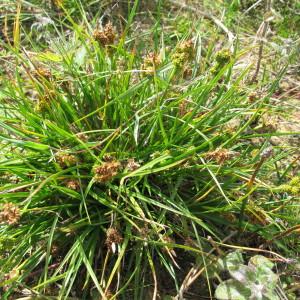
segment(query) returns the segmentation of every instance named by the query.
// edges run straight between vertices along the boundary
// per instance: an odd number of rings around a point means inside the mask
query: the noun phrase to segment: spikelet
[[[136,162],[132,157],[131,159],[129,159],[127,160],[126,169],[129,171],[134,171],[140,167],[140,164]]]
[[[146,74],[150,74],[154,73],[157,68],[161,63],[161,60],[159,55],[153,52],[145,56],[142,64],[141,69],[145,71]]]
[[[110,181],[113,177],[117,175],[120,167],[121,165],[119,161],[107,161],[109,162],[105,162],[100,165],[95,166],[93,170],[95,175],[94,176],[94,180],[101,183]]]
[[[96,29],[93,34],[93,38],[102,46],[104,47],[106,46],[113,45],[116,37],[116,33],[111,22],[109,22],[104,26],[103,30],[100,30]]]
[[[234,154],[233,152],[227,149],[217,148],[216,150],[209,152],[206,154],[206,158],[209,159],[216,161],[218,164],[222,164],[226,161],[232,158]]]
[[[20,211],[18,207],[12,203],[5,203],[3,206],[2,210],[0,213],[0,222],[6,223],[10,225],[12,225],[17,224],[20,218]]]
[[[76,156],[73,155],[65,151],[60,151],[56,153],[55,157],[57,161],[61,167],[65,167],[72,166],[76,164],[77,160]]]
[[[72,179],[67,181],[66,182],[66,186],[67,188],[72,190],[79,191],[80,187],[79,181],[77,180]]]
[[[188,62],[192,59],[194,50],[194,45],[192,41],[193,40],[188,40],[179,44],[176,49],[172,57],[173,64],[177,67],[182,67]]]
[[[108,248],[108,249],[112,250],[113,254],[115,252],[116,246],[117,245],[122,243],[123,239],[121,235],[117,229],[115,228],[108,228],[106,234],[106,239],[105,243]]]

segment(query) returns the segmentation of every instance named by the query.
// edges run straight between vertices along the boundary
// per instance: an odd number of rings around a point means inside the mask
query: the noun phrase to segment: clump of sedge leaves
[[[224,59],[216,62],[213,55],[201,58],[201,43],[193,36],[179,41],[177,46],[167,48],[161,28],[154,27],[157,49],[152,49],[151,53],[161,53],[158,64],[149,71],[143,69],[145,54],[136,50],[134,36],[130,32],[138,1],[134,2],[126,26],[104,44],[95,39],[95,30],[102,32],[97,20],[88,17],[80,5],[76,6],[82,17],[81,22],[75,21],[69,13],[60,6],[64,18],[59,22],[47,23],[51,36],[46,45],[36,44],[30,37],[30,29],[21,26],[22,8],[17,8],[12,43],[2,42],[1,60],[8,63],[1,74],[0,121],[0,208],[3,217],[0,226],[0,293],[4,299],[21,295],[50,295],[65,299],[72,296],[82,299],[109,299],[144,299],[150,290],[156,296],[161,270],[165,270],[177,292],[180,283],[177,273],[176,252],[181,251],[194,255],[207,257],[202,245],[208,245],[207,233],[220,242],[233,227],[238,228],[237,220],[243,200],[254,192],[268,193],[268,183],[262,178],[254,182],[255,188],[248,190],[248,184],[260,159],[260,153],[268,146],[266,141],[258,145],[250,142],[255,134],[251,126],[268,105],[269,97],[276,87],[280,76],[266,87],[265,95],[252,103],[247,100],[247,91],[241,91],[240,85],[250,69],[233,69],[237,57],[227,51]],[[275,151],[274,155],[261,166],[256,176],[267,175],[274,171],[274,163],[285,155]],[[180,52],[180,64],[191,66],[191,71],[183,75],[173,58]],[[268,268],[242,267],[250,277],[256,272],[263,274]],[[280,203],[269,201],[264,204],[266,211],[277,208]],[[230,270],[236,280],[240,269]],[[244,225],[251,221],[246,217],[238,223]],[[188,46],[188,55],[183,54],[182,45]],[[247,228],[254,231],[257,225],[253,224]],[[209,68],[219,65],[213,74]],[[271,227],[273,215],[267,216]],[[262,233],[269,232],[267,227],[262,229]]]

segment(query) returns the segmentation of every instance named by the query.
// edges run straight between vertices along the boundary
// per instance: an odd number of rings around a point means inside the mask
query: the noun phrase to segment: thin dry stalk
[[[259,39],[260,41],[259,46],[258,57],[255,71],[251,80],[251,84],[252,83],[256,82],[259,72],[261,64],[263,53],[264,41],[266,37],[267,32],[269,25],[269,23],[271,20],[270,16],[267,16],[270,14],[271,10],[271,4],[272,0],[266,0],[266,6],[264,20],[262,24],[259,28],[257,34],[258,37],[260,35]]]

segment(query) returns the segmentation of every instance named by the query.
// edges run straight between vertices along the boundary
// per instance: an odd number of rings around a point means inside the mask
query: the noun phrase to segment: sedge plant
[[[261,154],[268,145],[267,141],[258,145],[250,142],[255,133],[252,125],[267,107],[269,98],[280,78],[269,84],[264,96],[252,101],[241,86],[250,69],[234,69],[235,61],[243,54],[226,49],[202,57],[202,47],[198,36],[185,36],[171,47],[166,47],[162,30],[155,27],[156,47],[149,51],[135,47],[135,39],[130,37],[130,29],[139,1],[135,1],[128,15],[128,21],[122,32],[111,21],[98,25],[95,19],[89,20],[79,2],[78,9],[83,16],[80,23],[63,7],[64,19],[49,24],[52,37],[46,49],[36,44],[17,13],[12,43],[2,43],[1,61],[7,61],[7,69],[1,73],[0,162],[0,279],[1,300],[26,294],[32,296],[54,296],[58,299],[144,299],[150,293],[155,300],[162,286],[159,280],[162,273],[170,278],[175,291],[179,289],[177,252],[189,253],[193,257],[207,258],[208,234],[219,242],[229,233],[224,228],[237,228],[246,224],[248,215],[257,215],[257,206],[251,198],[239,223],[239,215],[245,199],[258,190],[269,191],[269,186],[261,180],[255,181],[251,191],[246,187],[254,172],[265,175],[274,171],[274,163],[285,155],[276,152],[256,171]],[[68,36],[63,29],[64,25],[68,30]]]

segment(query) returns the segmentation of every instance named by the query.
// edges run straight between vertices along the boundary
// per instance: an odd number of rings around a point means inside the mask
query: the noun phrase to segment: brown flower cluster
[[[183,71],[183,78],[186,79],[190,78],[191,77],[193,73],[193,69],[190,67],[188,66],[184,68]]]
[[[186,40],[179,44],[178,49],[176,49],[180,52],[185,53],[190,55],[193,54],[193,50],[194,44],[192,40]]]
[[[17,224],[20,218],[20,211],[18,207],[12,203],[5,203],[3,206],[2,210],[0,213],[0,222],[6,223],[10,225],[12,225]]]
[[[111,250],[114,250],[115,245],[117,244],[121,244],[123,240],[123,238],[120,233],[116,228],[108,228],[106,234],[106,239],[105,243],[107,247]]]
[[[77,191],[80,189],[80,185],[78,180],[71,179],[72,180],[68,180],[66,183],[66,187],[69,189]]]
[[[207,159],[216,161],[218,164],[222,164],[226,161],[232,158],[234,154],[233,152],[227,149],[218,148],[215,150],[207,153],[206,156]]]
[[[81,132],[77,134],[76,134],[79,139],[84,142],[87,142],[88,141],[88,137],[85,133]]]
[[[159,55],[153,52],[145,56],[142,64],[141,69],[145,71],[146,74],[152,74],[157,68],[161,63],[161,59]]]
[[[104,26],[103,30],[100,30],[96,29],[93,34],[93,38],[102,46],[104,47],[105,46],[111,45],[114,43],[116,36],[116,35],[115,31],[111,22],[109,22]]]
[[[142,239],[147,240],[149,238],[150,234],[150,229],[148,228],[148,224],[146,223],[145,222],[144,226],[139,229],[139,235],[140,235]]]
[[[109,300],[113,298],[114,297],[113,293],[109,290],[105,292],[105,298],[104,297],[98,300],[102,300],[106,299]]]
[[[53,257],[58,257],[60,252],[60,248],[58,244],[53,243],[51,247],[50,252]]]
[[[258,92],[254,91],[252,92],[248,95],[248,100],[250,103],[254,103],[256,101],[260,98],[260,94]]]
[[[126,167],[128,170],[129,171],[134,171],[140,167],[140,164],[136,162],[133,158],[129,159],[128,159]]]
[[[119,169],[121,165],[119,161],[117,161],[113,160],[115,161],[110,161],[102,163],[101,165],[95,166],[93,172],[94,170],[95,175],[94,178],[96,182],[106,182],[110,180],[115,176],[118,174]]]
[[[77,160],[76,156],[73,155],[64,151],[58,151],[55,156],[57,161],[61,167],[71,166],[76,164]]]

